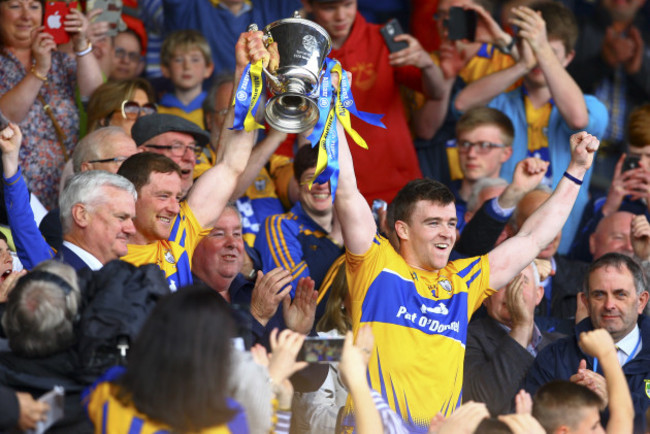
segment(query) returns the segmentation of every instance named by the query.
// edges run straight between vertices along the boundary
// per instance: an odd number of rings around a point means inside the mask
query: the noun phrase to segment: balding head
[[[634,214],[623,211],[619,211],[608,216],[602,219],[597,226],[595,232],[591,235],[589,240],[590,252],[595,260],[607,253],[615,252],[624,254],[632,257],[634,253],[631,243],[631,224]]]
[[[115,174],[123,161],[138,151],[134,141],[122,128],[111,126],[97,129],[84,137],[76,146],[72,156],[74,173],[91,170],[104,170]]]

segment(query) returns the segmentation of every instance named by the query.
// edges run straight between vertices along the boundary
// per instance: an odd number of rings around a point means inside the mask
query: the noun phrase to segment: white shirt
[[[96,271],[102,268],[103,264],[93,255],[87,251],[78,246],[67,241],[63,241],[63,245],[67,247],[83,260],[86,264],[91,270]]]
[[[642,347],[642,343],[640,339],[640,331],[637,323],[632,331],[616,343],[617,351],[617,356],[620,363],[622,367],[625,363],[625,362],[632,359],[640,352]]]

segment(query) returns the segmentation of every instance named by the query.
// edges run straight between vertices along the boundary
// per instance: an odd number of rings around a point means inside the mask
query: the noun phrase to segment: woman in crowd
[[[65,160],[78,140],[79,116],[75,101],[75,91],[77,87],[82,98],[87,98],[103,82],[97,59],[91,54],[92,46],[86,34],[88,20],[79,10],[71,9],[63,18],[64,29],[71,37],[74,55],[59,52],[53,37],[44,31],[43,22],[44,1],[28,0],[0,0],[0,110],[12,121],[20,125],[26,139],[20,154],[21,165],[31,190],[48,209],[56,206],[60,173]]]
[[[93,93],[88,104],[88,131],[90,132],[108,125],[121,127],[130,136],[132,126],[140,116],[151,114],[157,111],[155,104],[155,94],[151,85],[147,80],[139,78],[129,80],[117,81],[111,81],[103,84]]]
[[[241,406],[227,396],[227,384],[233,327],[228,306],[218,293],[209,289],[197,287],[189,287],[175,293],[159,302],[143,327],[129,354],[128,369],[111,369],[104,378],[109,381],[99,383],[89,396],[87,402],[88,414],[96,427],[105,426],[108,432],[127,432],[135,419],[139,418],[144,425],[143,431],[170,430],[177,432],[210,433],[219,428],[229,428],[231,432],[247,432],[245,415]]]

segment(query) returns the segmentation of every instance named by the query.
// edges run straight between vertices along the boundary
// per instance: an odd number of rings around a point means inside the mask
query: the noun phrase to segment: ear
[[[596,243],[595,237],[595,233],[592,233],[589,238],[589,250],[592,257],[595,251]]]
[[[72,206],[71,214],[75,224],[77,226],[84,228],[88,226],[90,222],[90,216],[84,204],[77,203]]]
[[[584,291],[582,289],[578,294],[578,298],[579,296],[581,300],[583,304],[583,305],[587,307],[587,311],[589,311],[589,307],[588,298]]]
[[[92,163],[86,162],[82,162],[80,168],[80,172],[83,172],[93,170],[93,166]]]
[[[507,161],[512,155],[513,151],[512,146],[505,146],[507,147],[503,148],[502,156],[500,160],[501,163],[503,163]]]
[[[647,291],[643,291],[639,298],[640,300],[639,308],[638,310],[638,314],[643,314],[643,312],[648,302],[649,294]]]
[[[553,434],[569,434],[571,431],[571,429],[565,425],[561,425],[561,426],[555,429],[555,431],[553,431]]]
[[[214,64],[210,63],[212,64],[206,65],[206,67],[204,75],[204,79],[205,79],[209,78],[212,74],[214,70]]]
[[[534,296],[535,298],[535,306],[539,305],[539,304],[542,300],[544,296],[544,287],[541,285],[540,285],[535,288]]]
[[[574,59],[575,55],[575,50],[571,50],[566,56],[562,64],[565,69],[571,62]]]
[[[395,223],[395,230],[396,234],[400,240],[408,240],[409,238],[409,230],[408,225],[406,222],[399,220],[398,219]]]
[[[161,65],[161,70],[162,74],[165,78],[170,79],[170,71],[168,67],[166,66]]]

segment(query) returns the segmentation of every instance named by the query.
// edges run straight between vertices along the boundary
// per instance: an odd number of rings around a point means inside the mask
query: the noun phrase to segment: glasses
[[[503,148],[506,146],[503,144],[499,144],[486,141],[478,142],[462,141],[457,143],[458,152],[465,153],[469,152],[470,148],[475,148],[476,152],[480,154],[486,154],[491,150],[495,148]]]
[[[121,60],[128,59],[128,61],[136,63],[140,62],[142,58],[141,54],[137,52],[128,52],[123,48],[115,48],[114,53],[116,58],[120,59]]]
[[[121,113],[124,119],[135,120],[142,116],[150,115],[157,112],[157,106],[152,103],[147,103],[141,106],[141,105],[134,101],[124,100],[121,105]]]
[[[171,154],[178,157],[182,157],[189,150],[193,152],[196,157],[200,156],[203,150],[202,146],[190,145],[186,145],[180,142],[176,142],[171,145],[165,145],[145,144],[144,147],[155,149],[161,151],[170,151]]]
[[[449,22],[449,11],[440,11],[433,14],[434,21],[435,20],[441,22],[443,27],[447,29]]]
[[[92,160],[88,161],[88,163],[118,163],[120,164],[124,162],[128,157],[124,156],[118,156],[118,157],[102,159]]]

